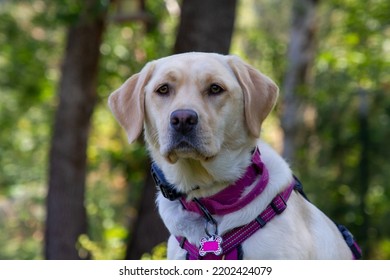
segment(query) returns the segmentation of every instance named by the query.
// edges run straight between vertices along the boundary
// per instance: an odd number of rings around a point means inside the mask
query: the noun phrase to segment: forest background
[[[348,226],[364,250],[364,259],[390,259],[390,148],[390,0],[292,0],[210,0],[114,0],[52,0],[0,0],[0,259],[115,259],[164,258],[167,233],[156,212],[154,201],[155,188],[150,179],[148,158],[142,140],[129,146],[122,130],[115,121],[107,106],[107,97],[131,75],[138,72],[146,62],[174,53],[195,50],[236,54],[272,78],[281,88],[281,97],[272,115],[265,122],[261,136],[286,157],[295,173],[300,178],[311,201],[333,219]]]

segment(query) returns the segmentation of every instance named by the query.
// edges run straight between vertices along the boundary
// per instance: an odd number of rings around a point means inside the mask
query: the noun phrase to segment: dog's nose
[[[171,127],[175,129],[179,133],[186,134],[194,129],[193,128],[197,125],[198,121],[198,115],[195,111],[188,109],[181,109],[175,111],[171,113],[170,118],[170,123]]]

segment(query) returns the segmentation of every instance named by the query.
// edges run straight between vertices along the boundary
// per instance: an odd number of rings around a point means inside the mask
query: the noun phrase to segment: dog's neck
[[[206,197],[210,196],[217,193],[229,185],[237,180],[245,173],[246,169],[251,164],[251,152],[256,144],[247,145],[249,146],[235,150],[222,150],[216,157],[209,161],[203,161],[186,158],[181,158],[174,164],[164,164],[165,159],[152,149],[149,149],[156,162],[161,168],[169,183],[175,185],[178,191],[186,194],[188,199]]]
[[[189,200],[185,197],[181,196],[181,203],[186,210],[206,215],[224,215],[240,210],[247,205],[264,191],[269,181],[269,173],[266,167],[262,161],[259,149],[255,148],[251,157],[251,163],[246,170],[246,172],[239,179],[216,194],[211,196],[194,200]]]

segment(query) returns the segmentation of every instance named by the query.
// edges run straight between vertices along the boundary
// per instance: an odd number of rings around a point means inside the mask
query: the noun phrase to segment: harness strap
[[[218,256],[209,253],[202,257],[199,254],[199,248],[195,245],[191,243],[183,236],[176,237],[181,247],[188,252],[188,259],[228,259],[236,259],[239,254],[238,246],[267,224],[271,220],[277,215],[281,214],[285,210],[287,206],[286,202],[289,198],[296,184],[295,179],[287,188],[276,196],[261,214],[252,221],[244,226],[238,227],[228,232],[222,236],[222,254]]]
[[[336,225],[338,228],[344,239],[351,251],[355,260],[363,258],[362,257],[362,251],[357,242],[352,234],[345,226],[340,224],[336,224]]]
[[[347,245],[350,249],[352,253],[355,260],[361,259],[362,257],[362,251],[353,235],[352,234],[345,226],[337,223],[333,221],[337,227],[344,239]],[[303,187],[301,183],[298,179],[298,178],[294,176],[295,179],[297,183],[295,189],[297,191],[309,202],[310,202],[303,189]]]

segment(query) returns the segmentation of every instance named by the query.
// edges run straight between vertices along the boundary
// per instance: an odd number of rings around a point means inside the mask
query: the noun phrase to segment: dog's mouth
[[[173,145],[173,148],[177,150],[181,150],[185,151],[188,150],[192,150],[196,149],[196,146],[191,142],[187,140],[184,139],[178,142]]]
[[[162,153],[165,158],[171,163],[176,163],[179,158],[189,158],[204,161],[209,161],[216,156],[207,151],[203,148],[197,142],[191,141],[185,138],[178,141],[172,142],[168,146],[166,150]]]

